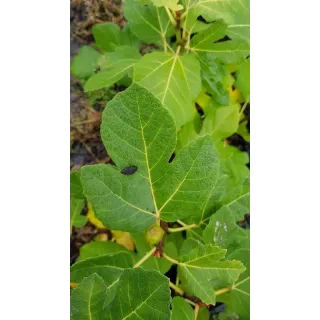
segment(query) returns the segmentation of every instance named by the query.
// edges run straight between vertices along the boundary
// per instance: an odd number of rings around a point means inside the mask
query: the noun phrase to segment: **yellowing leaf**
[[[76,287],[77,287],[78,283],[70,283],[70,288],[72,288],[72,289]]]
[[[118,231],[112,231],[113,236],[115,240],[117,243],[122,245],[128,249],[128,250],[133,251],[134,251],[134,243],[131,237],[130,233],[126,232]]]
[[[98,228],[101,229],[107,229],[102,223],[101,221],[96,218],[93,211],[92,206],[90,202],[88,202],[88,208],[87,217],[90,222]]]
[[[206,94],[206,93],[202,91],[198,96],[196,102],[198,104],[203,108],[204,108],[210,103],[211,99],[211,97]]]
[[[241,101],[242,99],[240,91],[238,89],[232,90],[232,87],[229,87],[228,90],[230,94],[230,103],[233,104],[234,104]]]

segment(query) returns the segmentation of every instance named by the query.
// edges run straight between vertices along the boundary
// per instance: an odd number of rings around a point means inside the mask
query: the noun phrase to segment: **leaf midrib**
[[[137,314],[137,310],[143,305],[146,304],[147,301],[161,288],[162,288],[162,285],[160,285],[156,290],[152,292],[146,300],[145,300],[138,306],[129,314],[122,319],[123,320],[127,319],[130,316],[135,313],[135,314],[139,315]]]
[[[140,110],[140,104],[139,104],[137,96],[136,97],[136,101],[138,108],[138,112],[140,125],[141,131],[141,136],[143,141],[145,158],[146,158],[146,163],[148,175],[148,180],[152,197],[153,202],[155,211],[157,216],[158,211],[156,201],[151,178],[151,172],[149,164],[149,160],[147,150],[146,142],[144,136],[144,128],[141,121]],[[152,115],[151,113],[150,118]]]
[[[92,175],[91,175],[93,178],[101,184],[107,189],[114,195],[124,202],[129,206],[135,209],[148,214],[154,216],[154,214],[150,212],[138,207],[134,205],[122,198],[111,190],[103,181],[99,180],[96,176]]]

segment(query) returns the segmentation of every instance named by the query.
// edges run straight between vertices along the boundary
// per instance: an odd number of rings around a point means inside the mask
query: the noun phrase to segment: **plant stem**
[[[188,299],[184,298],[188,303],[195,307],[197,304],[192,301]]]
[[[249,280],[250,277],[248,277],[230,287],[223,288],[216,291],[215,290],[215,295],[217,296],[237,288],[239,285]]]
[[[166,7],[164,7],[168,15],[169,19],[173,25],[175,27],[176,27],[176,23],[177,24],[170,11],[168,7],[164,6]]]
[[[205,221],[209,220],[211,217],[211,216],[201,221],[200,224],[205,224]]]
[[[156,247],[153,247],[150,251],[137,262],[133,267],[134,268],[138,267],[139,266],[145,261],[156,251]]]
[[[176,31],[176,42],[177,44],[181,44],[182,43],[181,34],[181,30],[179,29],[177,30]]]
[[[169,285],[172,289],[176,291],[179,295],[183,296],[184,295],[184,291],[180,288],[171,282],[170,281]]]
[[[182,37],[184,41],[185,35],[186,37],[186,33],[187,29],[186,31],[187,18],[184,19],[183,28]],[[184,14],[188,13],[188,12],[187,10]],[[182,19],[183,15],[182,15],[180,19]]]
[[[175,53],[175,52],[168,43],[166,43],[169,50],[173,53]]]
[[[201,240],[203,240],[201,236],[196,233],[195,231],[190,228],[189,231],[199,238]],[[188,225],[179,220],[176,221],[184,227],[187,227]]]
[[[160,213],[157,209],[156,213],[155,217],[156,215],[156,223],[159,227],[160,225],[160,221],[161,223],[160,217]]]
[[[197,320],[199,309],[200,308],[198,304],[197,303],[194,309],[194,320]]]
[[[186,17],[188,13],[188,10],[186,11],[181,15],[180,19],[182,19]]]
[[[175,264],[180,264],[179,261],[176,260],[172,258],[164,253],[163,252],[163,257],[169,261]]]
[[[164,37],[162,33],[162,36],[164,44],[164,53],[167,54],[167,45],[166,41],[165,36]]]
[[[215,290],[215,295],[217,296],[232,290],[232,287],[228,287],[220,289],[216,291]]]
[[[233,289],[237,287],[241,284],[249,280],[250,277],[248,277],[246,278],[241,281],[237,283],[232,286]]]
[[[178,232],[194,228],[199,227],[197,224],[191,224],[193,225],[188,225],[183,227],[177,228],[168,228],[168,231],[171,232]]]
[[[246,107],[248,103],[248,101],[245,101],[245,102],[240,111],[239,116],[239,120]]]

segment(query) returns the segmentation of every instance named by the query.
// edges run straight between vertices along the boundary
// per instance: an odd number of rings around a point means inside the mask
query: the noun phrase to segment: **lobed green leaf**
[[[125,270],[121,276],[115,297],[111,304],[107,306],[106,313],[106,319],[115,320],[132,320],[145,319],[168,320],[171,318],[171,313],[169,308],[171,300],[169,285],[169,279],[158,272],[154,271],[147,271],[139,268]]]
[[[71,320],[102,320],[104,316],[103,308],[105,300],[107,296],[107,289],[102,278],[95,273],[88,277],[85,277],[71,293],[70,309],[71,315]]]

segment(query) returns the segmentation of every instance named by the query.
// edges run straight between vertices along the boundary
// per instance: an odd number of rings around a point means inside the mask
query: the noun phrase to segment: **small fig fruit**
[[[146,238],[148,242],[148,243],[152,244],[156,244],[161,241],[162,237],[163,239],[164,231],[160,226],[156,225],[152,225],[146,232]]]

